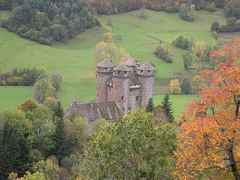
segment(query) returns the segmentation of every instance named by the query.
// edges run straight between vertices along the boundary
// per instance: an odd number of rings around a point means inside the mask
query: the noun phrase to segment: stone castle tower
[[[141,107],[145,108],[147,106],[150,99],[153,95],[154,77],[154,67],[150,64],[142,64],[136,63],[136,61],[132,59],[126,59],[123,63],[116,66],[114,66],[111,60],[105,60],[97,64],[96,71],[96,103],[111,102],[115,102],[119,105],[121,109],[125,114],[130,111],[134,110]]]

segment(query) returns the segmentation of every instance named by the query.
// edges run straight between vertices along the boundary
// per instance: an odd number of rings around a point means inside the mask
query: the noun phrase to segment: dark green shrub
[[[240,30],[240,24],[237,19],[236,17],[229,17],[228,19],[227,17],[226,24],[227,25],[223,25],[219,27],[219,32],[224,32],[222,33],[227,32],[225,33],[230,32],[228,33],[233,32],[239,32]]]
[[[192,94],[192,88],[191,81],[188,79],[183,79],[182,83],[181,84],[182,94]]]
[[[191,70],[193,66],[193,64],[196,60],[196,56],[189,52],[183,55],[184,69],[187,70]]]
[[[65,26],[60,24],[54,24],[50,27],[52,38],[56,41],[63,41],[67,39],[68,39],[68,32],[66,28],[65,30]]]
[[[192,47],[192,41],[187,39],[188,38],[182,37],[184,36],[180,36],[175,40],[173,41],[173,45],[178,48],[180,48],[186,50],[190,50]]]
[[[12,71],[0,74],[0,86],[33,86],[36,81],[46,76],[45,72],[43,70],[39,70],[39,69],[34,68],[32,69],[13,69]]]
[[[169,48],[162,45],[161,45],[157,47],[154,53],[158,58],[163,60],[164,61],[168,63],[172,63],[172,57],[171,57]]]
[[[217,22],[213,22],[211,26],[211,31],[214,32],[219,32],[220,28],[220,24]]]

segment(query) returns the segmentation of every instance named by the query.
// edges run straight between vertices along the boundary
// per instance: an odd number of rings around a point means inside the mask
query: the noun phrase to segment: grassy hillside
[[[173,113],[175,117],[179,117],[185,110],[188,105],[190,105],[190,104],[193,100],[197,98],[196,96],[190,95],[184,95],[186,96],[180,95],[171,95],[170,98],[170,102],[172,103]],[[164,96],[165,95],[159,95],[161,96],[156,96],[154,99],[154,104],[157,105],[161,104],[163,100]]]
[[[32,92],[31,88],[27,87],[1,87],[0,90],[0,111],[6,110],[8,111],[15,110],[18,105],[22,102],[23,102],[28,98],[32,96]]]
[[[96,28],[83,33],[73,40],[63,44],[57,44],[51,47],[38,44],[21,38],[3,29],[0,29],[0,70],[4,71],[9,70],[15,67],[39,67],[44,68],[49,72],[58,72],[62,74],[64,78],[63,88],[60,97],[66,107],[72,100],[77,99],[83,101],[94,100],[95,96],[95,69],[93,52],[96,44],[101,38],[104,31],[103,29]],[[180,35],[183,35],[198,40],[204,40],[211,44],[215,42],[209,30],[212,22],[216,20],[220,22],[225,20],[220,12],[213,13],[203,12],[199,12],[195,13],[196,19],[195,23],[190,23],[183,21],[175,14],[169,14],[161,12],[146,11],[147,18],[145,20],[138,17],[139,11],[108,17],[106,16],[99,17],[102,22],[106,24],[111,21],[112,25],[111,29],[119,44],[127,50],[131,55],[140,60],[152,61],[156,65],[157,73],[157,79],[172,77],[178,72],[183,71],[183,65],[181,57],[182,51],[173,48],[174,63],[169,65],[157,59],[153,53],[158,44],[160,39],[166,42],[170,42]],[[20,103],[28,97],[31,98],[31,90],[24,88],[12,88],[0,87],[0,96],[1,100],[0,109],[4,105],[12,107]],[[0,16],[6,16],[6,12]],[[158,80],[155,81],[158,85]]]

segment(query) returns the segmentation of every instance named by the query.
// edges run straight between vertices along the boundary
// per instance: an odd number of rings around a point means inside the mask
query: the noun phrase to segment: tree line
[[[236,18],[230,22],[232,23],[217,29],[226,32],[239,31],[239,24],[238,20],[240,16],[240,4],[238,0],[203,0],[199,1],[191,0],[68,0],[64,1],[42,0],[37,1],[33,0],[0,0],[0,8],[4,6],[6,8],[11,10],[11,14],[9,18],[1,22],[1,26],[17,34],[22,37],[45,44],[50,45],[56,42],[64,42],[74,37],[80,33],[90,28],[100,25],[100,24],[94,14],[114,14],[147,8],[158,11],[175,12],[179,13],[180,18],[187,21],[194,21],[194,17],[191,13],[193,4],[197,10],[204,9],[210,11],[215,11],[217,7],[224,8],[226,17]]]
[[[89,123],[85,120],[79,117],[68,119],[64,119],[64,112],[60,102],[56,101],[42,105],[28,99],[24,104],[19,105],[16,112],[6,112],[0,113],[0,154],[2,158],[0,160],[0,178],[14,180],[28,180],[32,179],[47,180],[89,179],[94,180],[109,178],[126,179],[139,179],[143,178],[152,179],[158,179],[162,177],[166,179],[171,179],[174,166],[173,154],[176,147],[176,134],[174,121],[160,121],[156,122],[153,118],[152,111],[154,108],[151,102],[148,108],[148,113],[144,110],[140,110],[127,116],[116,122],[111,122],[104,120],[99,120],[93,123]],[[167,95],[163,105],[169,113],[171,113],[169,101]]]
[[[2,26],[6,28],[10,31],[14,32],[23,37],[29,39],[45,44],[49,45],[55,42],[61,41],[59,42],[65,41],[74,37],[87,29],[97,25],[98,23],[92,12],[89,7],[85,3],[80,0],[67,0],[63,1],[41,0],[37,1],[33,0],[27,0],[25,1],[16,3],[16,4],[12,10],[10,17],[2,22]]]

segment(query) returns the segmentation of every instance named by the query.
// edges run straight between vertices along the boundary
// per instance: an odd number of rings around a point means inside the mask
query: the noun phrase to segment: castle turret
[[[131,70],[130,68],[123,64],[121,64],[114,68],[113,75],[113,80],[112,78],[113,84],[113,91],[111,97],[111,101],[114,101],[118,103],[121,107],[123,112],[126,113],[128,112],[128,108],[129,90],[129,78]]]
[[[114,66],[111,60],[105,60],[97,64],[96,71],[96,102],[98,103],[103,102],[107,102],[108,100],[107,81],[112,77],[113,71]]]
[[[139,64],[141,65],[137,66],[137,75],[142,87],[141,88],[142,99],[141,106],[143,107],[147,107],[148,104],[151,97],[152,99],[153,95],[154,79],[154,69],[152,65],[150,64]]]

